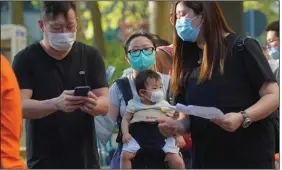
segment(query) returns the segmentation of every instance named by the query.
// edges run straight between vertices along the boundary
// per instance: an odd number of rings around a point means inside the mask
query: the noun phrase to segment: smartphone
[[[88,96],[88,92],[92,89],[88,86],[78,86],[80,87],[76,87],[74,91],[74,96]]]

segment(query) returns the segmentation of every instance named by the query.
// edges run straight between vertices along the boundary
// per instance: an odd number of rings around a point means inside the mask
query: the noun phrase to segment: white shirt
[[[269,59],[268,62],[271,68],[273,73],[276,71],[279,66],[279,59],[277,60],[273,59]]]

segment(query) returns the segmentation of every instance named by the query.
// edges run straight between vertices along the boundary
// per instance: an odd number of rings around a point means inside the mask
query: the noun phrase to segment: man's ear
[[[39,27],[42,32],[44,32],[44,25],[42,20],[38,20]]]
[[[173,17],[170,17],[170,22],[174,27],[174,21]]]

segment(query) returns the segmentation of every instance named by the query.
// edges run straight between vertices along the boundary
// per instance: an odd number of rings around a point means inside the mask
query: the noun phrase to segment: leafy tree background
[[[112,79],[113,80],[121,76],[123,70],[129,67],[129,66],[124,59],[125,55],[123,48],[123,43],[127,35],[135,30],[142,29],[148,30],[149,25],[149,20],[155,17],[157,21],[153,22],[150,22],[151,25],[160,36],[168,40],[171,40],[170,35],[166,36],[163,33],[162,24],[167,21],[168,23],[169,11],[167,2],[158,2],[157,6],[166,7],[167,9],[167,15],[165,10],[159,9],[150,11],[148,0],[142,1],[131,1],[122,0],[118,1],[77,1],[76,3],[79,20],[78,24],[78,40],[87,43],[88,45],[97,47],[100,51],[104,58],[106,66],[112,65],[116,67],[116,71]],[[254,9],[259,10],[265,14],[267,19],[267,24],[279,19],[279,1],[245,1],[243,3],[245,12],[250,9]],[[20,8],[27,10],[39,10],[42,2],[37,0],[33,0],[31,1],[19,1],[16,3],[12,3],[13,22],[20,25],[24,22],[22,17],[15,17],[24,11]],[[264,33],[258,37],[256,37],[263,46],[265,41]]]
[[[244,12],[246,12],[250,9],[253,9],[258,10],[262,12],[266,15],[267,23],[267,25],[266,26],[275,21],[279,20],[279,1],[245,1],[244,3],[243,1],[244,8]],[[261,45],[265,45],[265,37],[264,33],[257,37],[256,37],[261,44]]]

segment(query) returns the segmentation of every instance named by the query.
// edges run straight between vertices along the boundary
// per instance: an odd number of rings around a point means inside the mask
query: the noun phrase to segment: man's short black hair
[[[139,95],[139,90],[144,89],[146,89],[147,80],[150,79],[161,80],[161,79],[160,75],[156,72],[151,70],[142,70],[144,71],[139,71],[136,76],[135,80],[135,84],[137,92]]]
[[[275,21],[273,22],[268,26],[267,27],[265,31],[267,32],[270,31],[275,31],[277,37],[279,37],[279,21]]]
[[[75,2],[71,1],[43,1],[42,7],[41,10],[41,18],[43,19],[47,18],[56,19],[54,18],[61,14],[63,14],[66,18],[68,13],[68,12],[71,8],[72,9],[76,12],[76,7]]]

